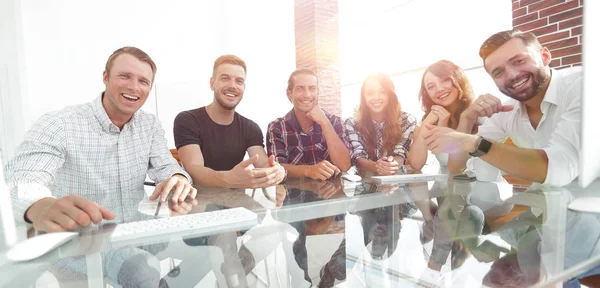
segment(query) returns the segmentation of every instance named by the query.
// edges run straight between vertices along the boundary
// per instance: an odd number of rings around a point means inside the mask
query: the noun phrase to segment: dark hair
[[[485,66],[485,61],[489,55],[495,51],[507,42],[515,38],[521,39],[525,45],[530,46],[541,49],[542,47],[537,38],[532,32],[523,32],[517,29],[513,29],[499,32],[489,37],[480,47],[479,54],[483,61]]]
[[[294,87],[294,79],[293,81],[294,76],[301,74],[310,75],[314,76],[317,80],[317,89],[318,87],[319,79],[317,75],[313,70],[306,68],[300,68],[291,73],[290,77],[289,75],[287,90],[291,92]]]
[[[150,57],[150,56],[140,49],[139,48],[126,46],[118,49],[113,52],[109,57],[104,68],[108,75],[117,57],[123,54],[128,54],[133,56],[140,61],[149,64],[151,68],[153,74],[152,83],[156,72],[157,68],[154,62]]]

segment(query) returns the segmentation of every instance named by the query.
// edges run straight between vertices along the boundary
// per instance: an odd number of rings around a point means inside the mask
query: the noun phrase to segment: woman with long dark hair
[[[354,117],[346,120],[345,125],[347,139],[352,146],[351,157],[352,163],[360,170],[370,171],[380,175],[392,175],[402,169],[412,143],[414,128],[416,124],[416,118],[402,110],[392,81],[388,75],[381,73],[376,73],[368,76],[364,81],[361,88],[361,101]]]

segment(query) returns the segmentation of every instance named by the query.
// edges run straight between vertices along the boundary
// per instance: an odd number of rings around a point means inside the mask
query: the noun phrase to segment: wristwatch
[[[480,136],[479,135],[479,140],[476,146],[476,151],[468,154],[474,157],[479,157],[484,155],[488,153],[492,145],[492,142],[491,142]]]

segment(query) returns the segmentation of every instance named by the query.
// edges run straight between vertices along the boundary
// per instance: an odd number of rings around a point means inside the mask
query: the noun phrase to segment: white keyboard
[[[447,174],[406,174],[402,175],[378,176],[370,177],[374,180],[383,184],[402,183],[410,183],[430,181],[443,180],[447,180],[448,176]]]
[[[110,237],[110,241],[114,243],[150,237],[171,236],[175,237],[193,234],[195,236],[201,236],[213,234],[220,232],[244,230],[257,224],[257,215],[245,208],[241,207],[228,209],[163,218],[119,224],[117,224]]]

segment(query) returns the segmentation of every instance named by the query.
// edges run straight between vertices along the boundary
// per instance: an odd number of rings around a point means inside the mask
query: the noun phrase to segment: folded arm
[[[328,121],[324,121],[321,126],[327,145],[332,164],[336,166],[343,172],[347,171],[351,167],[350,154],[349,149],[350,149],[349,145],[345,140],[344,130],[341,122],[336,120],[333,125]]]

